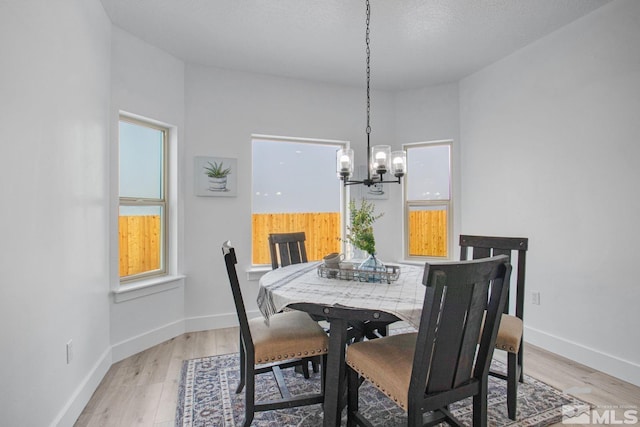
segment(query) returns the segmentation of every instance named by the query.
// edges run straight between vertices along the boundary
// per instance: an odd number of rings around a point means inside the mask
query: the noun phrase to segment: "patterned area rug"
[[[240,394],[234,393],[239,381],[238,354],[228,354],[184,361],[182,372],[176,416],[176,426],[187,427],[222,426],[227,427],[242,426],[244,418],[244,391]],[[512,421],[507,417],[506,398],[506,381],[490,378],[488,401],[490,426],[546,426],[562,420],[562,405],[578,405],[584,403],[526,375],[525,382],[519,386],[517,422]],[[360,408],[376,426],[397,426],[406,425],[406,418],[403,411],[367,382],[361,387]],[[322,405],[256,413],[252,425],[260,427],[280,427],[284,426],[313,427],[322,425]],[[297,374],[290,368],[282,371],[292,394],[319,391],[319,374],[313,374],[311,379],[305,380],[301,374]],[[271,373],[259,376],[256,386],[256,399],[260,400],[280,395]],[[471,398],[450,406],[452,411],[465,425],[472,425]],[[504,364],[494,359],[493,368],[504,371]],[[342,425],[346,425],[346,417]]]

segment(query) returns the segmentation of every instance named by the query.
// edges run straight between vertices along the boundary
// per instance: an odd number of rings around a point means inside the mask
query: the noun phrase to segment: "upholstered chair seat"
[[[503,314],[501,320],[495,347],[494,348],[517,354],[520,348],[523,332],[523,323],[522,319],[512,315]]]
[[[304,312],[290,311],[277,314],[271,317],[268,326],[263,318],[249,319],[249,326],[255,349],[255,364],[262,364],[297,358],[304,358],[326,354],[328,349],[328,336],[322,328]]]
[[[349,348],[347,363],[350,367],[391,399],[406,412],[408,403],[407,399],[413,363],[417,333],[408,333],[406,334],[394,335],[373,340],[363,341],[352,344]]]

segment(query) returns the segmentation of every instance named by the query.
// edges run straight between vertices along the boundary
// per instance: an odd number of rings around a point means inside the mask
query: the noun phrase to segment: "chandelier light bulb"
[[[406,172],[407,166],[406,155],[406,151],[394,151],[391,156],[392,156],[392,173],[398,178],[402,177]]]
[[[336,168],[337,172],[337,176],[342,179],[346,179],[353,173],[354,163],[354,157],[353,150],[349,148],[338,149],[336,154],[337,162]]]
[[[340,162],[342,170],[343,169],[348,169],[350,164],[350,160],[348,156],[346,155],[342,155],[340,158]]]
[[[391,157],[391,147],[387,145],[380,145],[374,146],[371,150],[371,156],[372,160],[371,169],[374,174],[382,175],[386,173],[388,168],[388,162]]]

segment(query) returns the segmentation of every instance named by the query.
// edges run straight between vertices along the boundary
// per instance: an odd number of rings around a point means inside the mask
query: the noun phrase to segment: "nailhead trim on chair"
[[[496,345],[496,348],[503,350],[508,351],[512,353],[517,353],[517,352],[513,346],[509,346],[508,350],[506,344],[504,344],[501,346]]]
[[[290,354],[274,355],[268,356],[264,358],[261,357],[256,359],[256,363],[259,364],[272,362],[278,360],[285,360],[295,358],[295,352]],[[320,349],[309,350],[302,352],[297,352],[297,357],[302,357],[304,352],[304,356],[315,355],[319,355],[324,354],[328,352],[328,348]]]
[[[396,396],[392,395],[385,390],[381,385],[374,381],[367,375],[366,375],[361,371],[355,367],[350,364],[348,365],[355,370],[359,375],[363,377],[377,388],[382,392],[388,397],[398,404],[402,409],[406,411],[407,409],[406,405],[402,404]]]

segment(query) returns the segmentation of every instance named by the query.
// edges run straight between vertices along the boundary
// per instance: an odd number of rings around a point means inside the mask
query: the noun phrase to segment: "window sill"
[[[424,266],[427,261],[425,260],[407,259],[403,259],[398,261],[399,264],[413,265],[416,266]]]
[[[257,281],[266,273],[272,270],[271,266],[261,265],[256,265],[258,266],[253,266],[247,269],[246,272],[246,276],[248,281]]]
[[[146,296],[166,291],[184,286],[184,275],[174,275],[172,276],[163,276],[137,281],[134,283],[120,285],[119,288],[112,291],[115,303],[119,303]]]

